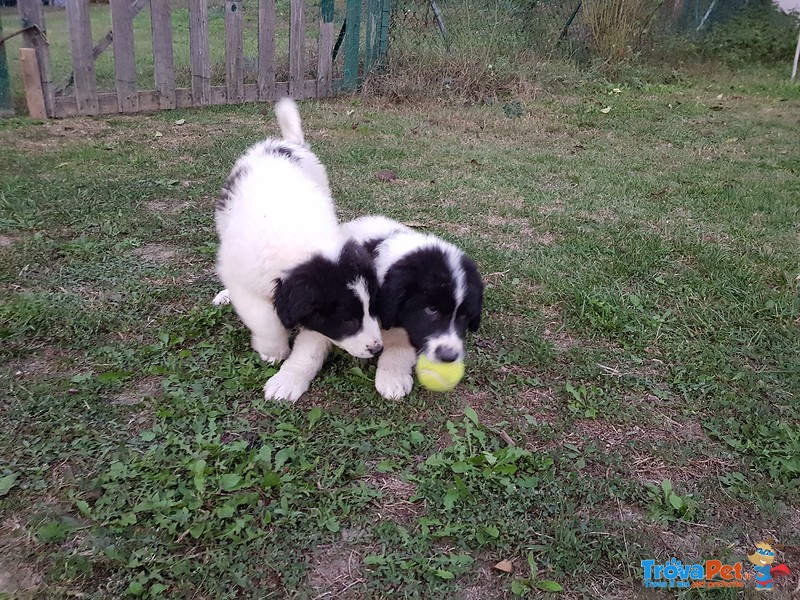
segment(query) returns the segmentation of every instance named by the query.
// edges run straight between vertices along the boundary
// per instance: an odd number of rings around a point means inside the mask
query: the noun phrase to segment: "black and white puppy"
[[[480,324],[484,286],[475,263],[457,247],[437,237],[418,232],[400,223],[381,216],[366,216],[341,225],[345,235],[360,242],[373,256],[380,286],[378,294],[378,313],[383,331],[383,352],[378,360],[375,387],[384,398],[395,399],[408,395],[413,385],[413,370],[418,354],[423,353],[433,362],[453,362],[464,360],[466,331],[478,331]]]
[[[266,362],[285,361],[276,375],[269,379],[264,388],[266,398],[296,401],[307,389],[320,368],[332,342],[357,358],[370,358],[382,350],[381,332],[376,316],[377,280],[372,258],[362,245],[348,238],[337,222],[325,168],[305,144],[298,109],[293,101],[285,98],[276,104],[275,111],[283,139],[267,139],[250,148],[235,164],[216,203],[215,218],[220,242],[217,259],[217,273],[226,289],[215,297],[215,305],[230,302],[251,333],[252,346]],[[300,327],[290,355],[289,330]]]

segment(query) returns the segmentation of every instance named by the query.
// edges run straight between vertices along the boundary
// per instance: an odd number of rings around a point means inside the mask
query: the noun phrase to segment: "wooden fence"
[[[338,90],[354,90],[366,74],[385,57],[388,38],[390,0],[346,0],[345,19],[337,36],[334,26],[334,0],[320,0],[316,67],[306,64],[306,25],[304,0],[289,0],[290,8],[288,78],[280,82],[276,76],[276,0],[224,0],[225,85],[212,86],[208,20],[209,0],[188,0],[191,85],[183,88],[176,87],[171,0],[109,0],[112,29],[96,46],[92,39],[89,0],[66,0],[73,73],[65,83],[56,85],[51,74],[50,57],[41,0],[18,0],[18,10],[25,32],[21,56],[30,115],[39,118],[138,112],[166,109],[273,100],[287,95],[295,98],[324,97]],[[155,89],[137,90],[137,70],[134,48],[134,17],[149,4],[150,10]],[[253,9],[258,7],[257,83],[245,84],[244,69],[242,8]],[[94,60],[109,46],[113,47],[115,79],[114,92],[98,91]],[[334,55],[342,44],[344,59],[339,73],[334,73]],[[366,14],[366,23],[362,33],[362,14]],[[308,79],[307,73],[314,71],[317,77]],[[71,86],[75,93],[66,95]]]

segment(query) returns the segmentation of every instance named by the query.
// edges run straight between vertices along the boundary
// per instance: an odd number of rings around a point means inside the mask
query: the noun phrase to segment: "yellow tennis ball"
[[[416,371],[417,377],[421,385],[432,391],[441,392],[446,392],[452,390],[463,377],[465,368],[463,362],[434,362],[430,360],[424,355],[420,355],[416,364]]]

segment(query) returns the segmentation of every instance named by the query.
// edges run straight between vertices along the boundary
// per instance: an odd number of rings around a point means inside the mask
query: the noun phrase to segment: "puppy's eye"
[[[436,309],[432,307],[429,306],[425,308],[425,314],[432,317],[439,316],[439,311]]]

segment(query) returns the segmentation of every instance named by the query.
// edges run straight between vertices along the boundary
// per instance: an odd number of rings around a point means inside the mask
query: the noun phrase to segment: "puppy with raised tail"
[[[384,349],[378,361],[375,385],[378,392],[387,399],[401,398],[411,391],[413,384],[413,370],[418,355],[423,353],[433,362],[461,362],[465,355],[465,339],[467,331],[477,331],[480,325],[484,286],[475,263],[457,247],[437,237],[418,232],[400,223],[381,216],[367,216],[343,224],[342,229],[346,235],[360,242],[373,256],[380,286],[378,294],[378,314],[383,330]]]
[[[278,372],[266,382],[265,398],[295,401],[307,390],[333,343],[360,359],[372,357],[382,350],[381,332],[376,316],[377,279],[372,258],[362,245],[348,238],[337,222],[325,168],[305,144],[299,112],[293,100],[283,99],[276,104],[275,111],[283,139],[268,139],[251,147],[234,165],[215,206],[215,221],[220,242],[217,259],[217,273],[226,289],[215,298],[215,304],[230,303],[251,333],[252,346],[266,362],[285,361]],[[300,328],[290,354],[289,330]]]

